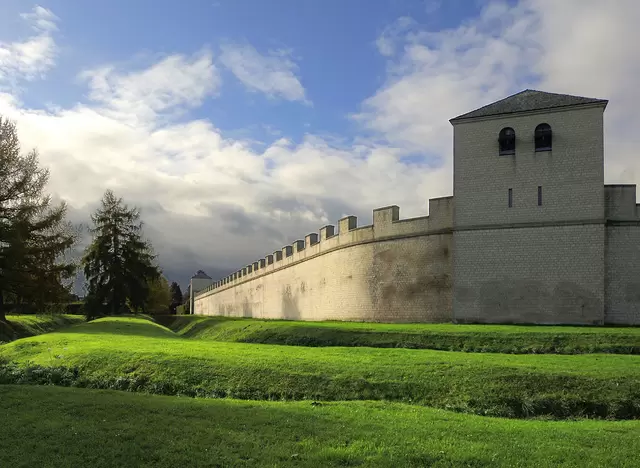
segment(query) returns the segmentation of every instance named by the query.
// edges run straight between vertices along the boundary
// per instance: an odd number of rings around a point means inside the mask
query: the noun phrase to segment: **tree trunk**
[[[7,322],[7,321],[5,313],[4,302],[3,292],[4,291],[0,290],[0,322]]]

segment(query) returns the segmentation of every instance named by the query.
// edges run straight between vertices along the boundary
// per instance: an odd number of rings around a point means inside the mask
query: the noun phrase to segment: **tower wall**
[[[453,302],[454,320],[461,322],[492,322],[597,324],[604,322],[604,267],[605,259],[603,117],[603,105],[498,116],[454,124],[454,221]],[[535,152],[534,129],[541,123],[550,124],[553,134],[552,151]],[[499,155],[498,134],[503,127],[512,127],[516,133],[516,155]],[[542,187],[542,205],[538,205],[538,186]],[[512,194],[512,207],[509,206],[509,188]]]
[[[636,201],[636,185],[606,185],[605,190],[605,201],[607,222],[605,244],[605,323],[612,324],[640,325],[640,218]]]

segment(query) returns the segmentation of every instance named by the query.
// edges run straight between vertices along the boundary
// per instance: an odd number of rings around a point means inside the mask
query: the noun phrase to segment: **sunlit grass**
[[[78,324],[85,321],[84,316],[72,315],[45,314],[41,315],[7,315],[7,323],[0,322],[0,343],[12,341],[16,339],[37,335],[48,332],[74,324]]]
[[[309,402],[253,402],[233,400],[205,400],[82,389],[22,386],[0,386],[0,414],[2,418],[3,448],[0,452],[0,466],[15,467],[80,466],[103,467],[126,466],[154,467],[209,466],[304,467],[345,466],[382,467],[449,467],[454,466],[495,467],[638,467],[640,448],[640,422],[579,421],[574,422],[524,421],[456,414],[446,411],[394,403],[372,402],[337,402],[314,405]]]
[[[274,320],[234,319],[222,317],[187,316],[163,316],[156,319],[182,336],[193,339],[302,346],[364,346],[390,348],[394,347],[474,352],[575,354],[598,353],[640,354],[640,327],[587,327],[553,326],[485,325],[432,324],[389,324],[346,322],[309,322]]]
[[[37,371],[26,376],[15,369],[0,376],[5,382],[48,383],[53,379],[69,385],[213,397],[234,397],[246,399],[380,400],[401,401],[488,415],[519,417],[550,415],[557,417],[590,416],[628,418],[640,416],[640,356],[589,354],[572,356],[463,353],[426,350],[328,347],[320,348],[234,343],[185,339],[148,320],[133,318],[107,318],[61,331],[17,341],[0,347],[0,359],[14,362],[23,367],[37,365],[47,368],[72,369],[72,373],[65,376]]]

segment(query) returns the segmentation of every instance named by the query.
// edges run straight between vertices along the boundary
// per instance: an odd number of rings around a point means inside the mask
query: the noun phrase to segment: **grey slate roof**
[[[207,275],[204,271],[200,270],[199,269],[195,275],[190,278],[193,279],[213,279]]]
[[[467,119],[536,110],[540,110],[598,103],[607,104],[608,100],[552,93],[529,89],[520,92],[472,111],[450,119],[450,122]]]

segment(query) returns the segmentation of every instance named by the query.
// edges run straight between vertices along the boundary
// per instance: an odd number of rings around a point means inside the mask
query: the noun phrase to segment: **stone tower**
[[[189,300],[190,310],[190,314],[194,314],[195,301],[194,300],[196,294],[201,291],[210,286],[213,282],[212,278],[207,275],[204,271],[198,270],[195,275],[191,277],[190,282],[190,296]]]
[[[604,319],[604,248],[605,242],[603,116],[608,100],[526,90],[450,120],[454,129],[454,174],[453,315],[457,322],[602,323]]]

